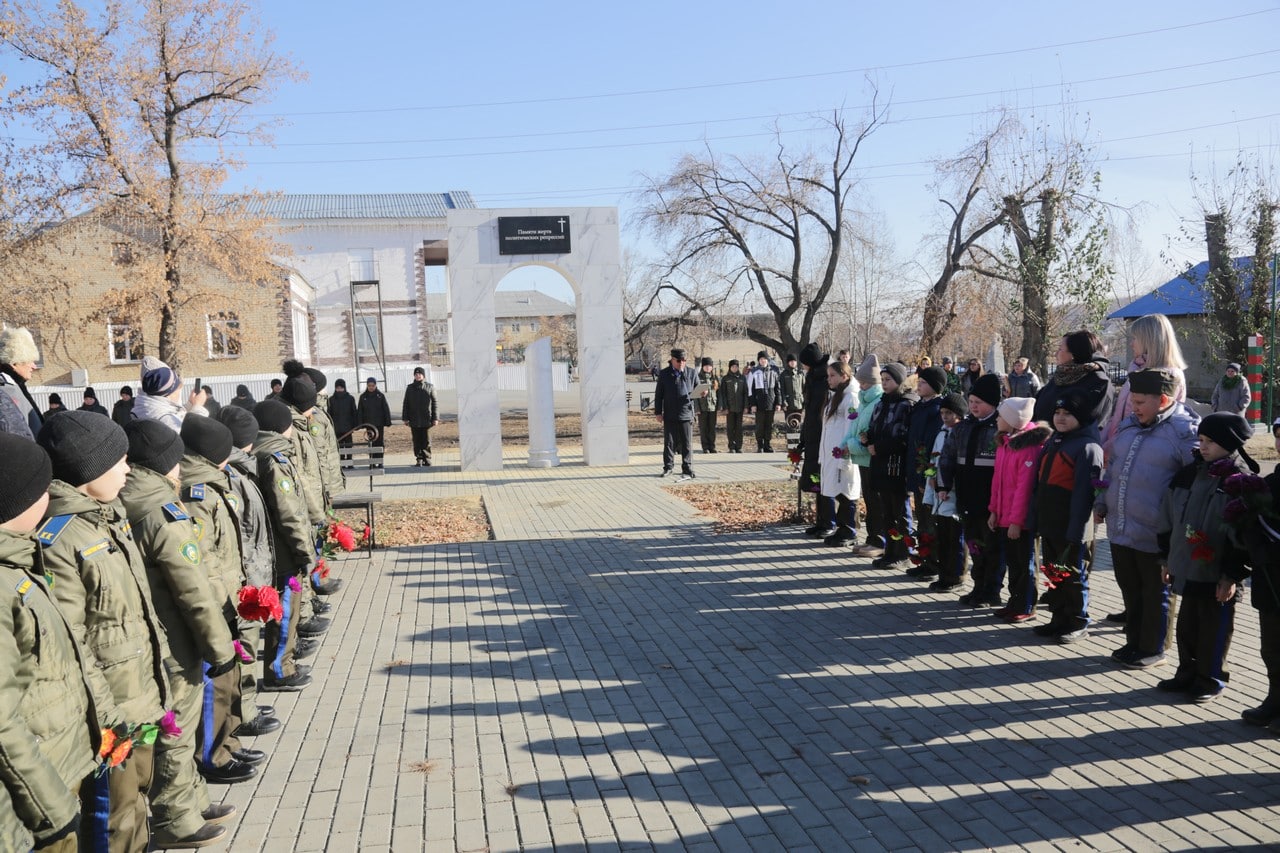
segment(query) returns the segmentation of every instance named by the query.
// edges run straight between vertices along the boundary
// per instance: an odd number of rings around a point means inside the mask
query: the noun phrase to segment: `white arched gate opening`
[[[561,209],[465,209],[448,211],[448,254],[447,271],[448,305],[459,409],[459,436],[462,470],[499,470],[503,469],[497,369],[494,294],[500,280],[511,270],[528,265],[543,265],[556,271],[570,283],[576,294],[577,373],[579,382],[585,464],[597,467],[628,464],[627,418],[622,320],[622,292],[617,208],[565,208]],[[520,217],[542,220],[557,234],[547,235],[542,246],[531,228],[528,236],[512,237],[511,222]],[[519,246],[518,239],[527,240],[528,254],[506,254]],[[500,244],[499,218],[508,220]]]

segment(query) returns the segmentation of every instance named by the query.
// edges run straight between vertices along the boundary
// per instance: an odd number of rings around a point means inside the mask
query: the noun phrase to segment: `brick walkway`
[[[1172,668],[1134,674],[1109,664],[1120,630],[1106,625],[1077,647],[1049,644],[906,580],[799,538],[794,527],[737,537],[714,537],[686,504],[663,491],[657,449],[642,448],[628,468],[591,470],[569,455],[559,470],[520,468],[474,476],[449,468],[389,467],[386,491],[394,497],[481,493],[493,518],[496,541],[380,552],[372,561],[345,560],[333,627],[313,660],[317,684],[303,693],[272,696],[286,727],[256,744],[273,752],[258,780],[211,791],[242,808],[229,850],[367,851],[664,850],[1221,849],[1280,845],[1280,741],[1237,721],[1265,692],[1252,607],[1239,609],[1230,692],[1208,707],[1178,703],[1150,688]],[[744,480],[784,477],[781,455],[696,457],[699,479]],[[1118,593],[1105,568],[1095,583],[1094,617],[1119,608]]]

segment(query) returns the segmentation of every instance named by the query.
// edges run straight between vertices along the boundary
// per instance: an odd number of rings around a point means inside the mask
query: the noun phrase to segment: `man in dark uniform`
[[[372,442],[372,446],[384,448],[385,428],[392,423],[389,406],[385,396],[377,387],[377,380],[370,376],[366,381],[366,390],[360,397],[358,405],[358,418],[360,422],[375,427],[377,431],[376,439]]]
[[[353,442],[350,434],[359,423],[356,400],[347,391],[345,380],[337,379],[334,384],[334,393],[330,397],[327,404],[327,408],[340,447],[351,447]]]
[[[414,370],[414,380],[406,389],[402,406],[402,421],[410,426],[416,465],[431,467],[431,449],[429,430],[438,423],[437,401],[433,384],[426,381],[424,368],[419,367]]]
[[[729,453],[741,453],[743,436],[742,424],[744,411],[747,405],[746,378],[741,372],[738,359],[732,359],[728,364],[728,371],[722,379],[718,397],[718,408],[726,412],[726,435]]]
[[[669,366],[659,372],[654,401],[654,411],[664,427],[663,477],[672,474],[675,452],[681,453],[681,478],[693,478],[691,446],[692,441],[693,401],[691,396],[697,385],[697,377],[694,368],[686,366],[685,350],[672,348]]]
[[[803,411],[804,399],[803,389],[804,375],[797,369],[797,360],[794,354],[788,353],[785,359],[786,367],[780,374],[780,385],[783,409],[787,415]]]

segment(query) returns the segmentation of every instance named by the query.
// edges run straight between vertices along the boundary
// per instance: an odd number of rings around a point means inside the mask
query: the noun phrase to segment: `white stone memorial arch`
[[[494,293],[501,279],[513,269],[531,265],[544,266],[562,275],[576,292],[577,374],[579,380],[585,465],[598,466],[627,465],[628,446],[619,233],[617,208],[604,208],[508,209],[456,209],[448,211],[448,304],[459,408],[459,435],[462,470],[497,471],[503,467],[497,370]],[[544,217],[550,229],[526,228],[514,233],[509,219],[503,231],[504,249],[500,249],[499,218]],[[524,246],[530,246],[530,254],[504,254]]]

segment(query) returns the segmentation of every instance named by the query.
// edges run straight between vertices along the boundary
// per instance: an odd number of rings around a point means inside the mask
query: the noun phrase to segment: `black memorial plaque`
[[[570,221],[568,216],[534,216],[530,217],[498,217],[499,255],[562,254],[571,252]]]

